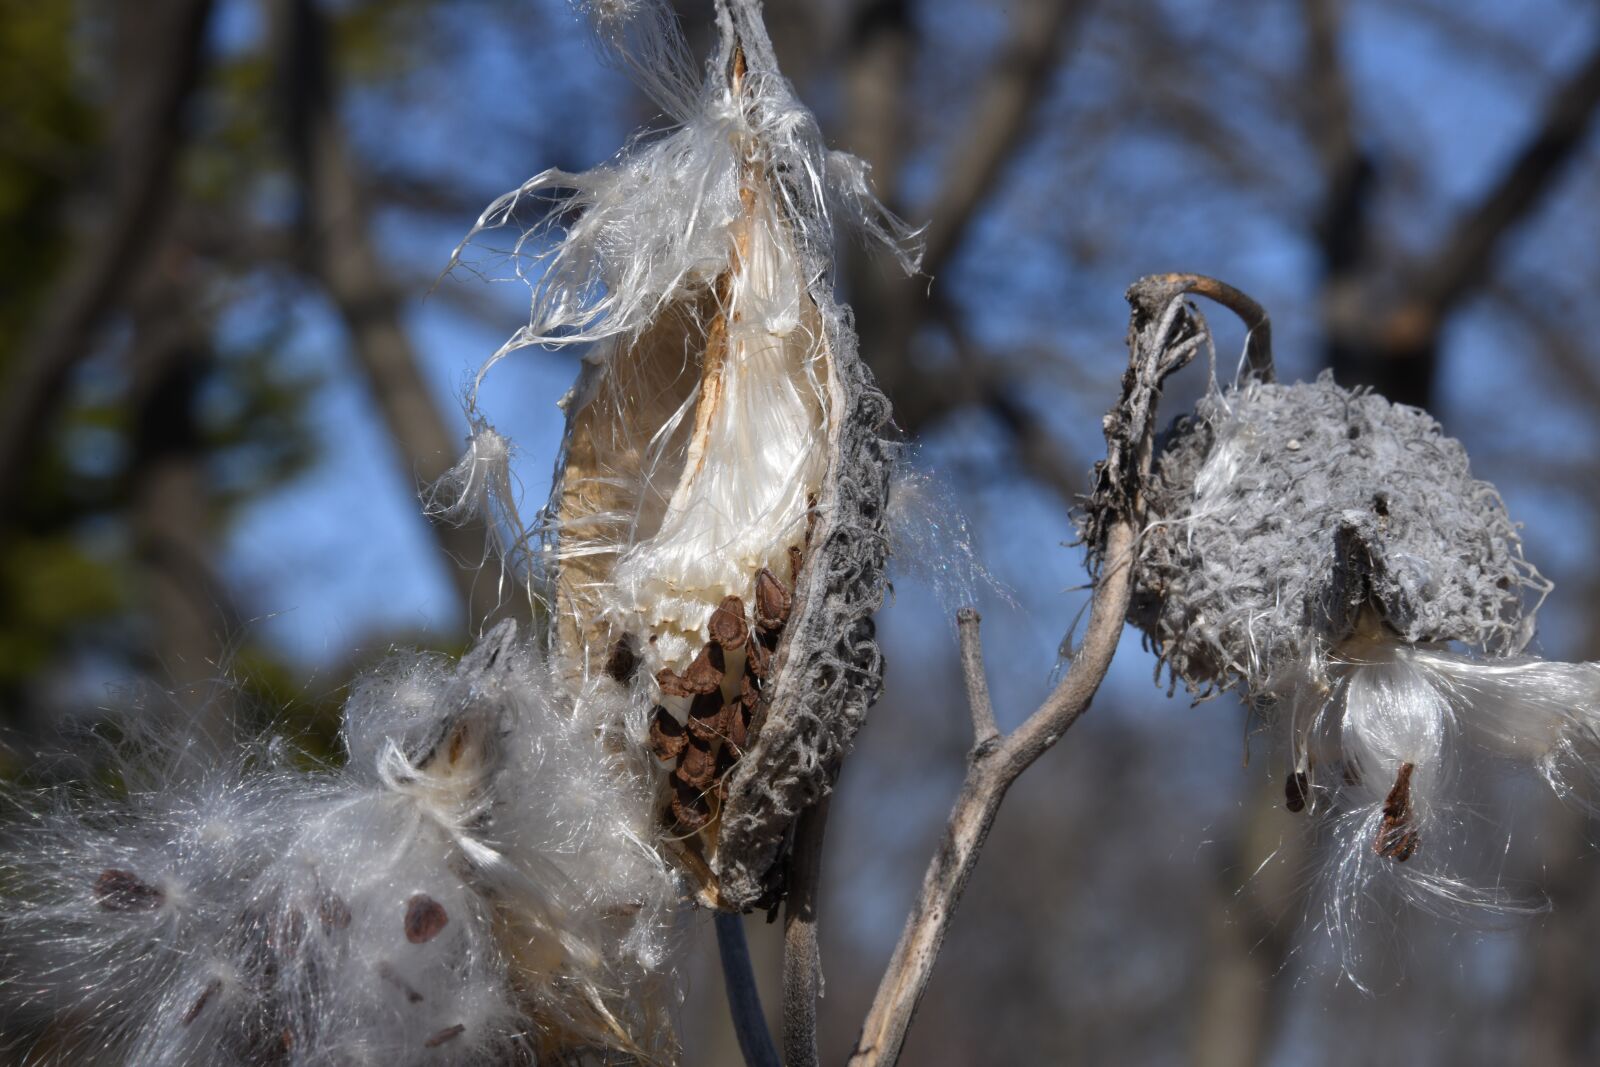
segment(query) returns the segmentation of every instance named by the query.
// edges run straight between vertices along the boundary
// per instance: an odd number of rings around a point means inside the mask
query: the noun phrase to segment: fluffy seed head
[[[84,1016],[72,1051],[137,1064],[281,1063],[292,1064],[492,1064],[529,1051],[554,1058],[597,1049],[652,1060],[670,1048],[669,929],[679,890],[647,839],[654,812],[649,768],[618,752],[614,703],[575,704],[562,696],[541,656],[504,623],[458,663],[441,656],[404,655],[357,683],[345,708],[346,765],[309,773],[287,765],[280,745],[256,746],[198,772],[175,775],[143,746],[118,764],[128,795],[97,799],[63,787],[48,814],[18,830],[3,907],[6,989],[27,1011]]]

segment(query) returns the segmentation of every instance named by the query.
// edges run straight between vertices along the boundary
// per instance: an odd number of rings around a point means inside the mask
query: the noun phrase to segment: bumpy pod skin
[[[755,742],[733,770],[722,815],[719,845],[714,865],[724,902],[731,907],[752,907],[769,892],[774,863],[793,818],[827,793],[843,755],[881,691],[884,665],[872,617],[884,600],[888,541],[885,518],[894,451],[882,435],[890,420],[890,406],[844,330],[830,341],[836,360],[839,408],[846,414],[834,427],[829,471],[819,500],[808,558],[797,583],[789,622],[775,658],[774,679]]]
[[[1540,597],[1549,587],[1523,558],[1518,533],[1494,487],[1472,477],[1465,451],[1425,412],[1337,386],[1326,373],[1315,382],[1286,385],[1256,382],[1206,398],[1167,433],[1148,494],[1149,522],[1141,543],[1130,615],[1173,676],[1198,694],[1243,683],[1258,698],[1273,695],[1309,669],[1315,675],[1323,653],[1350,638],[1368,607],[1405,644],[1456,641],[1499,657],[1521,651],[1533,634],[1529,593]]]

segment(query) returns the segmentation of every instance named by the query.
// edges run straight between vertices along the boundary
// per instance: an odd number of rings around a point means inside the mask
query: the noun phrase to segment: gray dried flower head
[[[823,795],[882,680],[871,616],[883,598],[891,449],[884,439],[890,408],[857,353],[849,316],[831,294],[833,223],[842,217],[915,263],[914,237],[870,196],[860,161],[825,149],[815,121],[781,75],[754,2],[727,0],[717,6],[721,45],[700,80],[683,68],[676,24],[654,3],[596,9],[596,30],[679,125],[668,134],[636,142],[614,160],[583,174],[547,171],[489,208],[478,229],[504,226],[527,198],[554,198],[559,206],[517,242],[532,258],[533,318],[493,359],[517,347],[591,343],[578,383],[563,402],[568,424],[550,501],[534,531],[506,544],[544,543],[533,584],[549,609],[553,655],[573,691],[611,693],[635,744],[650,751],[663,765],[663,841],[699,883],[702,902],[743,909],[771,896],[780,848],[792,818]],[[503,441],[482,425],[440,509],[506,515]]]
[[[1201,698],[1238,686],[1264,717],[1287,723],[1293,764],[1284,790],[1287,806],[1330,816],[1338,843],[1327,867],[1324,924],[1340,943],[1347,972],[1356,977],[1358,940],[1347,935],[1369,907],[1386,908],[1375,890],[1382,884],[1407,902],[1452,912],[1462,906],[1515,907],[1501,891],[1476,887],[1457,874],[1469,842],[1464,797],[1474,753],[1535,765],[1562,794],[1573,771],[1589,774],[1600,735],[1600,665],[1553,663],[1521,655],[1533,636],[1535,611],[1551,587],[1523,557],[1517,530],[1494,487],[1472,476],[1465,451],[1426,413],[1336,385],[1330,376],[1290,386],[1271,382],[1270,359],[1251,357],[1251,378],[1229,390],[1214,389],[1167,433],[1148,484],[1129,486],[1108,466],[1082,524],[1096,567],[1104,512],[1129,492],[1140,495],[1147,509],[1134,566],[1129,619],[1142,630],[1170,678]],[[1184,276],[1159,276],[1130,289],[1168,293],[1171,301],[1159,328],[1205,338],[1204,320],[1181,304]],[[1206,296],[1227,289],[1207,279]]]
[[[1519,652],[1534,633],[1529,594],[1541,597],[1548,587],[1522,556],[1518,533],[1493,486],[1472,477],[1465,451],[1425,412],[1337,386],[1327,373],[1313,383],[1279,384],[1255,381],[1205,398],[1167,434],[1147,495],[1150,523],[1142,537],[1132,619],[1146,634],[1172,675],[1197,693],[1244,683],[1255,696],[1278,692],[1315,665],[1319,655],[1353,636],[1365,610],[1406,643],[1455,641],[1497,656]]]

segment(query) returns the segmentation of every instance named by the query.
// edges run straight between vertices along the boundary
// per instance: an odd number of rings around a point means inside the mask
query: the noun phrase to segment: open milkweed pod
[[[1293,763],[1285,788],[1286,806],[1331,814],[1340,844],[1331,857],[1326,925],[1341,937],[1373,898],[1371,882],[1382,873],[1405,900],[1437,909],[1468,905],[1508,906],[1500,891],[1472,887],[1454,875],[1455,850],[1467,843],[1465,805],[1480,754],[1534,765],[1562,792],[1569,774],[1593,757],[1600,734],[1600,665],[1549,663],[1522,654],[1534,634],[1534,616],[1550,586],[1523,557],[1517,529],[1494,487],[1473,477],[1464,448],[1424,412],[1337,385],[1326,373],[1314,383],[1278,384],[1261,362],[1234,388],[1213,389],[1166,433],[1149,480],[1138,488],[1146,508],[1136,554],[1128,619],[1143,631],[1162,669],[1200,698],[1239,686],[1259,713],[1285,712]],[[1095,500],[1084,525],[1090,543],[1104,505]]]
[[[592,343],[576,386],[565,400],[566,435],[542,529],[554,660],[573,691],[619,686],[634,741],[661,762],[663,841],[696,880],[701,902],[738,910],[775,898],[782,843],[795,816],[827,792],[842,756],[881,686],[882,663],[870,618],[884,595],[885,505],[892,462],[888,404],[858,355],[848,313],[830,292],[833,222],[840,217],[897,248],[909,268],[913,235],[871,198],[860,162],[825,149],[817,126],[779,72],[755,3],[731,0],[718,4],[719,46],[702,83],[671,64],[687,50],[659,39],[677,26],[654,5],[593,6],[597,29],[678,124],[583,175],[547,171],[489,208],[479,229],[503,225],[526,197],[556,197],[561,207],[518,244],[538,250],[532,320],[504,348]]]
[[[1425,412],[1336,385],[1326,373],[1314,383],[1283,384],[1255,381],[1205,397],[1167,433],[1148,492],[1150,522],[1142,537],[1131,618],[1145,633],[1171,675],[1198,694],[1243,683],[1254,698],[1284,695],[1308,672],[1317,683],[1326,683],[1324,660],[1369,622],[1407,644],[1455,641],[1497,657],[1521,652],[1533,635],[1532,593],[1541,598],[1549,587],[1523,558],[1517,529],[1493,487],[1472,477],[1465,451]]]

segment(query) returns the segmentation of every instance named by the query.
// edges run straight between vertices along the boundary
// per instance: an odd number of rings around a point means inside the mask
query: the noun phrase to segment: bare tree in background
[[[1600,487],[1592,429],[1600,413],[1595,251],[1600,24],[1579,4],[1539,3],[1522,12],[1430,1],[1203,5],[1024,0],[1010,6],[878,0],[770,4],[781,56],[839,145],[865,157],[905,218],[929,222],[927,276],[903,282],[854,248],[840,250],[863,344],[906,432],[969,480],[985,544],[1044,553],[1068,528],[1015,531],[1015,514],[1063,516],[1082,491],[1120,365],[1121,287],[1150,269],[1191,268],[1229,277],[1267,304],[1296,374],[1331,366],[1340,381],[1434,408],[1484,469],[1556,519],[1553,534],[1530,522],[1530,556],[1549,555],[1566,604],[1593,604]],[[50,632],[53,677],[107,650],[200,697],[256,608],[218,566],[225,537],[205,397],[226,359],[218,325],[235,295],[220,279],[272,280],[295,306],[326,302],[406,487],[428,480],[455,459],[461,428],[407,316],[486,193],[516,181],[521,158],[578,158],[604,150],[576,120],[524,155],[431,170],[381,147],[405,141],[409,108],[432,108],[514,145],[534,140],[521,112],[591,109],[597,94],[549,54],[581,40],[558,6],[396,4],[167,2],[128,9],[84,3],[81,47],[115,60],[93,105],[105,121],[61,178],[60,258],[21,335],[0,345],[0,538],[6,552],[75,540],[107,515],[130,539],[126,600],[78,608],[57,630],[20,616],[8,632]],[[1185,709],[1113,678],[1101,709],[1015,793],[953,926],[903,1061],[1271,1062],[1292,1038],[1309,1059],[1370,1059],[1448,1029],[1452,1062],[1489,1062],[1502,1034],[1522,1063],[1589,1063],[1600,1040],[1590,1010],[1600,979],[1581,950],[1596,928],[1591,825],[1568,814],[1507,862],[1549,887],[1555,908],[1527,937],[1494,943],[1513,982],[1493,984],[1470,937],[1441,943],[1435,968],[1384,994],[1384,1007],[1331,992],[1296,932],[1307,908],[1303,873],[1317,844],[1265,800],[1282,792],[1270,753],[1239,769],[1247,721],[1232,705]],[[822,1061],[846,1055],[943,812],[959,784],[966,713],[902,656],[835,803],[829,855],[888,855],[900,863],[826,866]],[[116,394],[117,484],[45,509],[40,484],[60,484],[61,435],[83,423],[93,386]],[[480,557],[482,532],[431,532],[463,617],[480,620],[501,600],[492,582],[456,564]],[[1035,697],[1050,666],[993,619],[989,638],[1019,651],[990,672]],[[690,1039],[714,1048],[725,1010],[714,982],[698,982]],[[1577,607],[1546,649],[1594,657],[1594,610]],[[440,239],[428,264],[395,249],[394,219]],[[6,693],[11,722],[34,720],[49,702],[31,685]],[[220,19],[244,14],[264,28],[257,39],[224,47]],[[288,185],[291,211],[257,210],[273,181]],[[205,180],[210,161],[233,155],[225,196]],[[500,40],[512,63],[480,64],[483,39]],[[1070,615],[1037,599],[1035,632]],[[1025,573],[1030,561],[997,560],[1001,578]],[[478,96],[440,90],[498,78]],[[1443,1038],[1415,1062],[1446,1062]],[[502,326],[503,307],[471,309]],[[641,107],[610,87],[619,111]]]

